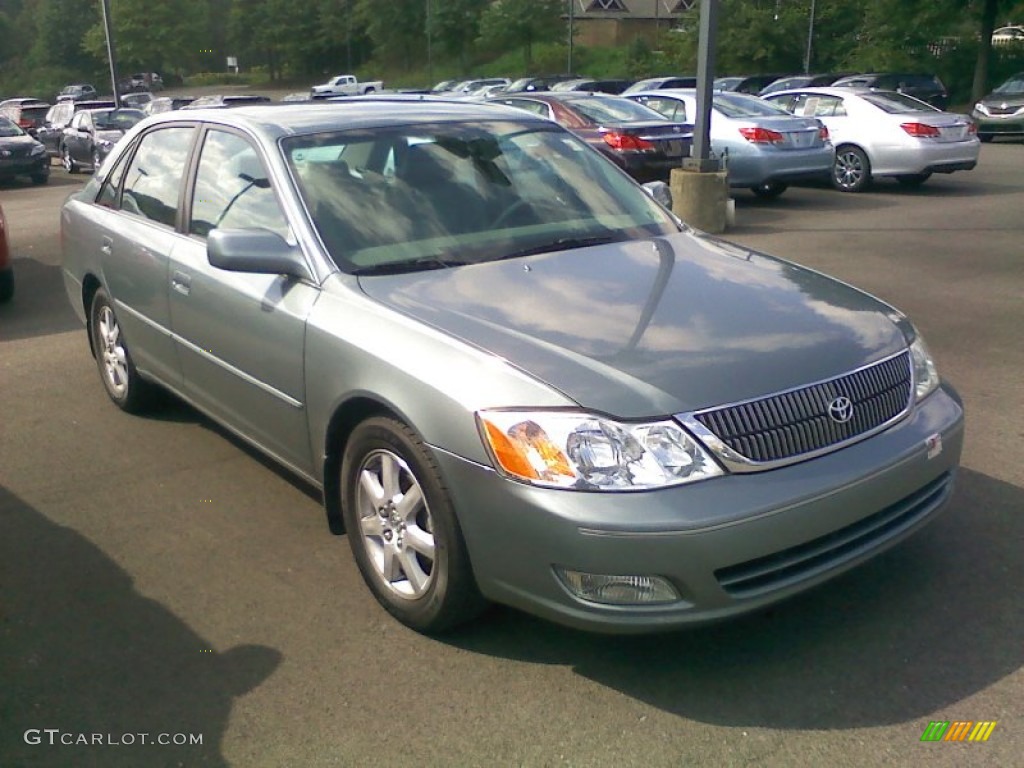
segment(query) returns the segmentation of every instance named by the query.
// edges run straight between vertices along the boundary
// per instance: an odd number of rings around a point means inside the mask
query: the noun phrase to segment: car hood
[[[677,413],[761,396],[839,375],[905,349],[910,329],[902,315],[879,300],[815,272],[702,235],[678,235],[563,251],[506,261],[399,275],[360,277],[360,285],[368,295],[383,304],[497,356],[565,394],[579,405],[625,418]]]
[[[37,140],[28,134],[16,136],[6,137],[0,137],[0,148],[10,151],[27,149],[38,144]]]
[[[1024,94],[1006,94],[990,93],[981,100],[987,106],[1001,106],[1004,104],[1008,107],[1017,107],[1024,106]]]

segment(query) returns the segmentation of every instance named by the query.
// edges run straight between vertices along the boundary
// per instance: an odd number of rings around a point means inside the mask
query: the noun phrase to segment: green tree
[[[358,0],[356,8],[357,16],[365,28],[374,45],[374,55],[387,62],[400,64],[405,69],[411,69],[425,60],[426,46],[426,5],[424,0],[389,0],[385,3],[378,0]]]
[[[441,53],[459,62],[460,71],[464,73],[468,70],[469,55],[480,32],[480,19],[488,5],[488,0],[428,0],[430,15],[428,32]]]
[[[480,41],[483,46],[497,49],[519,47],[523,48],[526,65],[531,66],[533,58],[533,46],[538,43],[558,41],[566,34],[565,22],[562,17],[566,7],[563,0],[493,0],[483,13],[480,20]]]

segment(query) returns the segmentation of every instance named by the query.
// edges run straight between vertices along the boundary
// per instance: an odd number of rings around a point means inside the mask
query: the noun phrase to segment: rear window
[[[21,115],[23,119],[30,119],[36,121],[40,121],[44,119],[49,109],[47,106],[41,106],[39,107],[29,107],[21,109]]]
[[[741,94],[723,93],[715,93],[713,97],[713,105],[716,110],[727,117],[732,118],[759,117],[775,117],[788,114],[785,110],[774,104],[753,96],[745,97]]]
[[[916,112],[933,112],[942,111],[926,103],[909,96],[897,93],[871,93],[861,95],[864,100],[890,114],[900,114]]]
[[[598,124],[609,123],[644,122],[655,120],[666,120],[661,114],[649,108],[625,98],[615,98],[587,97],[570,100],[568,104],[576,111]]]

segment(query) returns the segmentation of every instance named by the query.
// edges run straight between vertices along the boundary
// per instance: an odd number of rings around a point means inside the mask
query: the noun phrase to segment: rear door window
[[[143,136],[127,172],[120,203],[121,210],[170,227],[175,226],[181,186],[189,154],[195,135],[195,128],[191,126],[174,126],[153,131]]]

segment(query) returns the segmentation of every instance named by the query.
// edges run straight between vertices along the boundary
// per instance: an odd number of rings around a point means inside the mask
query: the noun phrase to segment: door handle
[[[174,290],[187,297],[190,293],[191,283],[191,277],[180,271],[175,271],[172,277],[171,283]]]
[[[112,251],[112,238],[108,236],[104,236],[101,241],[100,250],[102,254],[106,256],[110,256]]]

